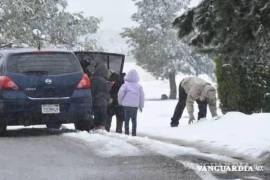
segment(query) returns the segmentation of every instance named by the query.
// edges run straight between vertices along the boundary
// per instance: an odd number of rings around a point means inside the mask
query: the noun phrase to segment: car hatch
[[[25,93],[29,97],[33,98],[54,97],[70,97],[75,89],[81,78],[83,73],[79,63],[77,61],[76,57],[72,53],[52,52],[33,52],[31,53],[22,53],[10,55],[8,59],[6,67],[8,75]]]
[[[121,54],[112,53],[100,52],[82,51],[78,51],[74,53],[77,56],[84,71],[85,72],[91,76],[94,72],[95,67],[98,63],[102,63],[106,64],[107,68],[112,72],[114,72],[118,74],[122,74],[124,65],[125,55]]]

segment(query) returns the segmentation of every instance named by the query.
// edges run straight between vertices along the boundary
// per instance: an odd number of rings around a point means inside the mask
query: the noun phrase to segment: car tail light
[[[81,80],[77,86],[77,89],[90,89],[91,87],[91,82],[87,74],[83,74],[83,76]]]
[[[16,84],[10,77],[6,76],[0,76],[0,89],[3,90],[19,90],[19,88]]]

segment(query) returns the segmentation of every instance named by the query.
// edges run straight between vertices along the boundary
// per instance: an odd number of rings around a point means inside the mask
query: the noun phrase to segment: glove
[[[193,117],[190,118],[188,123],[190,124],[194,122],[193,121],[196,119]]]
[[[193,114],[190,114],[189,119],[189,123],[188,121],[189,124],[194,123],[192,122],[196,119],[195,118]]]

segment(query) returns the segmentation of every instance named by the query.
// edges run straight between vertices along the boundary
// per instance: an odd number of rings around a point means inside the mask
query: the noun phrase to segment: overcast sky
[[[103,21],[101,25],[101,29],[107,29],[120,30],[124,27],[130,26],[134,24],[131,20],[130,18],[133,13],[137,10],[132,0],[67,0],[68,2],[68,10],[72,12],[82,12],[87,16],[95,16],[103,19]],[[202,0],[192,0],[191,4],[193,6]]]
[[[68,10],[73,12],[77,12],[82,11],[85,15],[90,16],[95,16],[103,19],[103,21],[101,25],[101,28],[119,30],[124,27],[131,26],[133,23],[130,18],[131,15],[135,12],[136,12],[136,8],[131,0],[68,0]]]

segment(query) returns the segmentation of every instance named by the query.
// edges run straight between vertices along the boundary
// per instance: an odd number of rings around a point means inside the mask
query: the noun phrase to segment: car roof
[[[68,50],[62,49],[43,49],[39,50],[35,48],[11,48],[9,49],[0,49],[0,53],[5,56],[6,55],[11,54],[22,53],[37,52],[60,52],[69,53],[73,53],[73,52]]]
[[[116,53],[107,52],[99,51],[74,51],[75,55],[77,53],[85,53],[85,54],[89,53],[92,54],[90,53],[95,54],[100,54],[111,55],[122,56],[126,56],[124,54]]]

